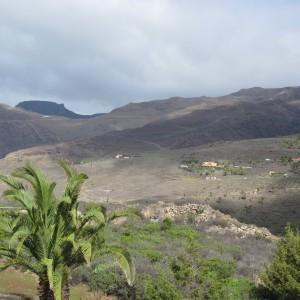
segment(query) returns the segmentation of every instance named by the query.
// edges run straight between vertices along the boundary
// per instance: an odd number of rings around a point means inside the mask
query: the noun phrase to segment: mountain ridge
[[[87,119],[97,117],[103,115],[102,113],[95,114],[91,115],[84,115],[78,114],[66,108],[63,103],[58,103],[53,101],[35,100],[26,100],[28,101],[23,101],[17,104],[16,108],[24,109],[24,110],[33,112],[46,116],[57,116],[69,118],[74,119]]]
[[[95,152],[99,154],[103,153],[152,150],[164,148],[168,149],[190,147],[225,140],[251,139],[293,134],[300,132],[300,87],[291,87],[270,89],[256,88],[243,89],[235,93],[219,97],[194,97],[190,98],[176,97],[145,102],[130,103],[122,107],[116,109],[105,115],[88,119],[71,119],[63,117],[52,116],[47,118],[40,114],[26,111],[20,108],[12,108],[8,106],[0,106],[0,115],[3,127],[0,131],[0,156],[19,149],[48,144],[64,143],[62,153],[70,151],[76,156],[76,152],[83,151],[84,147],[88,149],[87,153]],[[9,127],[10,136],[6,135]],[[38,140],[36,132],[40,132]]]

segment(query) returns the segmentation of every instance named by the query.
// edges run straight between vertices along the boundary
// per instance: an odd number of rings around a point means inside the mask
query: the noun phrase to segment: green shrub
[[[243,254],[242,250],[233,244],[226,244],[207,239],[205,233],[200,232],[196,227],[168,219],[161,222],[152,222],[126,223],[114,231],[106,231],[106,239],[111,243],[125,243],[128,248],[134,256],[137,268],[135,289],[137,300],[152,299],[183,299],[234,300],[255,299],[249,297],[251,284],[244,278],[237,277],[235,273],[236,263],[206,256],[215,254],[224,257],[235,257],[239,259]],[[121,274],[114,269],[105,274],[94,274],[90,286],[95,290],[100,290],[119,299],[126,300],[130,292]]]
[[[215,258],[209,259],[203,259],[199,261],[198,270],[198,281],[199,285],[192,293],[192,299],[222,300],[224,299],[229,300],[240,300],[247,299],[252,286],[248,280],[241,278],[235,278],[233,277],[236,267],[236,262],[232,261],[225,261]]]
[[[173,224],[173,220],[171,218],[167,217],[163,220],[163,221],[161,225],[161,230],[167,230],[171,228]]]
[[[146,250],[141,250],[140,252],[141,254],[149,259],[151,263],[155,263],[160,261],[162,257],[162,256],[161,252],[154,250],[148,249],[144,249]]]
[[[217,278],[221,279],[225,279],[230,277],[234,274],[236,267],[236,262],[232,261],[226,261],[216,258],[212,258],[208,259],[203,259],[199,261],[199,271],[200,269],[199,277],[201,282],[201,278],[205,278],[207,276],[212,272],[216,274]]]
[[[296,174],[300,174],[300,161],[292,163],[291,170],[292,172]]]
[[[240,167],[239,168],[231,167],[225,167],[223,172],[224,172],[223,174],[224,176],[229,175],[245,175],[245,171]]]
[[[174,274],[174,276],[178,283],[182,285],[185,285],[190,282],[190,280],[194,273],[193,267],[189,261],[184,256],[180,256],[176,258],[174,258],[172,259],[171,264],[171,269]]]
[[[281,156],[280,158],[280,162],[284,164],[285,165],[286,165],[292,161],[292,158],[289,156],[284,155],[286,156]]]
[[[194,229],[190,226],[186,225],[178,225],[171,227],[171,228],[168,232],[168,233],[171,238],[177,239],[186,239],[189,241],[195,240],[199,238],[200,236],[199,232]]]
[[[91,281],[92,275],[92,268],[85,266],[80,266],[72,272],[71,280],[71,284],[74,285],[80,284],[83,283],[87,283],[87,284]]]
[[[271,295],[274,295],[276,299],[287,300],[300,299],[300,235],[298,232],[294,232],[289,226],[286,229],[285,237],[278,242],[277,249],[272,262],[263,275],[261,276],[265,286]]]
[[[96,292],[100,291],[110,296],[115,296],[119,299],[124,300],[130,299],[130,292],[131,290],[127,283],[125,278],[120,269],[116,267],[112,267],[111,264],[107,263],[96,269],[92,274],[89,282],[89,286],[91,291]]]
[[[155,222],[149,222],[151,223],[147,223],[141,228],[143,232],[148,233],[146,234],[151,234],[156,232],[160,230],[160,224]]]
[[[198,288],[193,291],[192,295],[192,299],[199,300],[199,299],[212,300],[237,300],[252,299],[250,300],[258,299],[252,296],[252,291],[254,286],[251,282],[246,279],[242,278],[230,278],[223,280],[219,280],[215,273],[211,273],[210,276],[206,279],[205,284]]]
[[[169,280],[165,274],[161,273],[156,277],[152,277],[148,276],[144,281],[144,295],[139,299],[148,300],[181,300],[182,298],[179,291],[173,283]]]
[[[234,300],[240,300],[249,299],[254,300],[257,298],[252,295],[252,291],[254,288],[254,284],[249,281],[248,279],[242,278],[229,278],[226,282],[226,297],[223,299]]]

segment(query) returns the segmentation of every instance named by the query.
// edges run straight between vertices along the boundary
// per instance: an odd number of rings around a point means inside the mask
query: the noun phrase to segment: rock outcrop
[[[258,238],[264,238],[270,240],[276,240],[279,238],[274,235],[266,228],[262,227],[258,227],[255,225],[242,223],[228,215],[214,209],[210,206],[206,204],[189,204],[178,206],[179,205],[165,206],[161,201],[157,204],[151,205],[143,210],[145,217],[151,220],[161,220],[167,217],[174,219],[177,218],[183,218],[192,222],[196,225],[203,225],[206,232],[214,232],[222,234],[225,233],[230,233],[238,235],[241,238],[245,238],[250,236],[254,236]]]

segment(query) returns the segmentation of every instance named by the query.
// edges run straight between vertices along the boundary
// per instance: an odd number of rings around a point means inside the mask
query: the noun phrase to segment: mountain
[[[178,112],[176,116],[167,120],[157,121],[140,128],[125,131],[121,133],[115,133],[123,138],[141,140],[157,144],[162,147],[175,148],[191,147],[223,140],[235,140],[272,137],[292,134],[300,132],[300,87],[295,88],[243,90],[229,96],[212,99],[207,100],[206,105],[189,107],[190,111],[185,114]]]
[[[271,101],[264,101],[260,103],[239,103],[232,106],[220,106],[213,109],[205,110],[197,110],[186,116],[174,119],[147,125],[144,127],[122,133],[129,138],[139,139],[143,139],[149,142],[155,143],[168,148],[179,148],[195,146],[214,142],[222,140],[235,140],[272,137],[292,134],[300,132],[300,98],[298,103],[287,103],[284,101],[275,100]]]
[[[56,135],[49,130],[45,127],[38,124],[39,116],[33,113],[27,112],[16,108],[12,108],[8,106],[4,105],[0,105],[0,150],[0,157],[11,151],[36,145],[48,143],[54,143],[59,141]]]
[[[7,105],[0,105],[0,157],[1,157],[13,151],[30,147],[64,142],[75,141],[78,139],[86,139],[105,134],[114,131],[120,131],[140,127],[155,121],[166,119],[169,113],[176,111],[197,103],[199,99],[170,98],[170,99],[146,102],[142,103],[131,103],[123,107],[114,110],[110,113],[90,118],[71,118],[69,114],[75,114],[71,112],[67,114],[69,117],[62,117],[61,114],[66,111],[63,105],[49,102],[33,101],[26,101],[18,105],[14,108]],[[39,111],[33,113],[31,110]]]
[[[19,108],[29,111],[38,113],[45,116],[59,116],[74,119],[84,119],[93,118],[104,114],[83,115],[77,114],[65,108],[64,104],[59,104],[55,102],[47,101],[33,100],[29,100],[31,101],[24,101],[19,103],[16,107]]]
[[[300,133],[300,87],[288,87],[276,89],[265,89],[261,88],[247,89],[223,97],[209,98],[205,97],[188,99],[178,98],[142,103],[130,104],[113,112],[106,117],[113,117],[116,112],[121,117],[129,118],[134,114],[139,118],[139,113],[153,120],[141,126],[110,132],[89,138],[61,145],[63,152],[70,156],[81,158],[85,156],[107,154],[111,155],[121,152],[130,152],[149,151],[160,149],[175,149],[192,147],[222,141],[227,141],[273,137]]]
[[[227,140],[235,140],[271,137],[300,133],[300,87],[291,87],[267,89],[255,87],[255,88],[246,89],[221,97],[199,97],[189,98],[175,97],[161,100],[133,103],[118,108],[107,114],[89,119],[73,119],[55,116],[43,115],[26,111],[22,109],[2,106],[0,136],[0,155],[19,149],[44,144],[51,144],[59,142],[59,146],[52,147],[62,154],[66,153],[70,156],[84,158],[84,156],[102,155],[106,153],[150,151],[163,148],[174,149],[190,147]],[[9,129],[4,126],[6,119],[6,125]]]
[[[54,116],[46,117],[42,115],[19,108],[14,108],[0,103],[0,157],[4,156],[8,153],[17,150],[44,144],[53,144],[61,142],[66,142],[78,138],[87,137],[91,137],[90,132],[93,132],[88,125],[88,119],[72,119]]]

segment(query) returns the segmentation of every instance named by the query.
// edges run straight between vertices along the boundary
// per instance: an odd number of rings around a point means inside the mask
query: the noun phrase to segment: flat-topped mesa
[[[19,103],[16,107],[19,108],[46,116],[59,116],[68,118],[73,119],[86,119],[95,117],[101,115],[101,114],[88,115],[84,115],[78,114],[66,108],[63,103],[58,103],[50,101],[32,100],[28,100],[30,101],[24,101]]]

